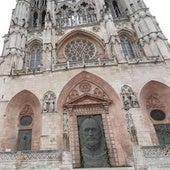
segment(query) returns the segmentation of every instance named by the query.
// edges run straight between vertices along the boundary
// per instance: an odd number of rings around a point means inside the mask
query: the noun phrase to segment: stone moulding
[[[56,150],[46,150],[44,151],[31,151],[15,152],[0,152],[0,162],[9,161],[18,161],[16,160],[25,161],[40,161],[44,160],[53,161],[61,161],[61,152]]]
[[[141,148],[144,154],[144,157],[147,158],[153,158],[164,157],[166,157],[164,158],[169,157],[170,160],[170,145],[163,145],[161,146],[144,146]]]

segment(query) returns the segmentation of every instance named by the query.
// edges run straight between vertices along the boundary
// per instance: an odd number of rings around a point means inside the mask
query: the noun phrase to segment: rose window
[[[70,42],[70,43],[66,45],[65,52],[65,54],[70,61],[82,61],[83,58],[86,61],[92,59],[95,55],[95,47],[93,43],[88,40],[82,39],[77,39]]]

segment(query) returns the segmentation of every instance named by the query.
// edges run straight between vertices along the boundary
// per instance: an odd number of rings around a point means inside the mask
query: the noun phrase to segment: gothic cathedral
[[[166,170],[170,169],[170,49],[170,45],[160,29],[155,17],[151,15],[143,0],[17,0],[15,9],[13,9],[9,30],[4,39],[4,46],[0,60],[0,170],[68,170],[88,168],[90,170],[97,168],[97,170]]]

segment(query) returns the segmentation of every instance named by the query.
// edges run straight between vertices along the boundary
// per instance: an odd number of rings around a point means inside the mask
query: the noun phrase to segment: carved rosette
[[[101,100],[105,99],[108,100],[109,98],[103,90],[96,85],[90,82],[86,81],[82,81],[82,82],[75,86],[70,93],[67,98],[67,102],[70,102],[81,97],[81,96],[88,95],[92,97],[98,98],[99,99],[103,99]]]
[[[84,93],[88,93],[91,89],[91,84],[89,82],[83,81],[85,82],[82,82],[79,86],[80,91]]]

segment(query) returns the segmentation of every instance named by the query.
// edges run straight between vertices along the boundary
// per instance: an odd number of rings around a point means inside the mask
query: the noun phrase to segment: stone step
[[[135,168],[133,167],[113,167],[111,168],[85,168],[73,169],[76,170],[135,170]]]

